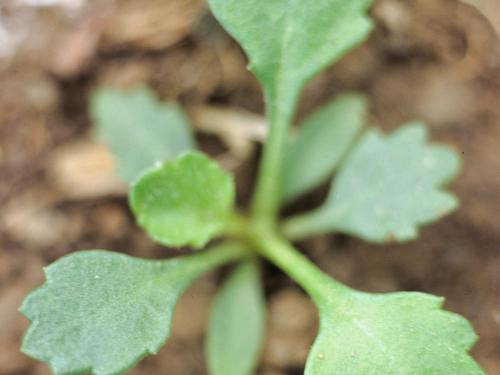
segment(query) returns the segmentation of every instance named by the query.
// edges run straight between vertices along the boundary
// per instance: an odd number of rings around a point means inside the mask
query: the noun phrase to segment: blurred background
[[[204,0],[0,0],[0,375],[49,375],[46,365],[34,362],[19,352],[20,340],[28,322],[16,311],[28,291],[43,282],[42,267],[71,251],[100,248],[120,251],[140,257],[155,258],[180,253],[154,245],[136,226],[127,206],[126,189],[115,174],[115,161],[107,148],[95,141],[87,110],[88,97],[94,88],[105,86],[124,88],[143,84],[153,88],[162,99],[179,101],[186,109],[196,129],[199,145],[237,175],[239,204],[246,204],[253,182],[260,143],[265,136],[262,95],[255,79],[246,71],[244,54],[211,17]],[[426,227],[417,241],[403,245],[378,247],[344,236],[325,236],[301,243],[301,249],[325,270],[350,286],[369,291],[423,291],[447,297],[447,308],[470,318],[481,338],[473,354],[490,375],[500,373],[500,2],[496,0],[377,0],[371,12],[377,27],[367,42],[311,82],[302,97],[298,120],[334,95],[349,90],[359,90],[370,99],[370,123],[388,131],[407,120],[420,119],[428,123],[433,140],[449,144],[464,156],[463,170],[451,187],[461,200],[460,209],[437,224]],[[264,265],[265,284],[268,301],[268,335],[259,375],[302,374],[307,352],[317,330],[317,315],[306,294],[271,265]],[[212,296],[225,271],[210,274],[192,286],[177,307],[171,341],[157,356],[145,359],[131,374],[204,374],[203,337]],[[320,202],[327,189],[320,189],[289,209],[311,208]]]

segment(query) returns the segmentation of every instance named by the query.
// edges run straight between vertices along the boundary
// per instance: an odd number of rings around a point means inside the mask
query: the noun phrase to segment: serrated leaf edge
[[[149,355],[153,355],[157,354],[159,348],[163,346],[168,340],[171,334],[172,321],[168,322],[164,335],[156,345],[144,348],[129,364],[116,372],[111,373],[98,371],[93,366],[74,372],[68,372],[60,371],[54,363],[54,356],[45,356],[38,353],[27,348],[27,344],[33,332],[37,329],[38,325],[37,316],[31,316],[25,311],[29,300],[33,298],[39,293],[50,288],[53,284],[53,280],[51,276],[51,269],[61,261],[79,253],[71,253],[59,259],[55,262],[48,266],[43,268],[46,281],[42,285],[35,289],[27,296],[18,310],[23,316],[27,318],[30,323],[28,328],[22,340],[21,351],[27,355],[40,361],[48,363],[54,375],[80,375],[90,373],[97,375],[120,375],[132,368],[145,357]],[[104,250],[85,250],[85,254],[107,254],[111,252]],[[187,286],[183,287],[176,297],[174,305],[175,305]],[[120,253],[112,253],[125,258],[137,259],[136,258]],[[141,261],[154,263],[159,261],[141,259]]]

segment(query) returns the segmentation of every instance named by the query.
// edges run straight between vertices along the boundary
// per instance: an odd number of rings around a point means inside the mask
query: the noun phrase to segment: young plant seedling
[[[444,299],[423,293],[370,294],[352,289],[329,277],[295,248],[290,241],[328,232],[343,232],[375,243],[414,240],[421,225],[438,219],[458,206],[455,197],[442,188],[457,172],[460,160],[452,150],[428,143],[424,125],[411,123],[388,135],[375,130],[364,131],[366,104],[363,98],[353,93],[338,97],[303,122],[293,139],[289,135],[301,89],[312,77],[366,39],[373,25],[367,15],[371,0],[209,0],[214,16],[247,52],[251,68],[263,87],[270,133],[265,145],[249,215],[240,214],[234,207],[235,189],[233,178],[195,147],[186,117],[175,104],[162,104],[145,88],[124,93],[105,89],[93,95],[92,112],[99,137],[108,143],[120,162],[119,173],[130,185],[130,205],[139,225],[159,244],[177,247],[190,246],[199,250],[190,255],[162,261],[143,260],[102,250],[77,252],[60,259],[45,269],[46,283],[27,297],[20,310],[31,322],[21,349],[32,357],[49,363],[55,375],[91,374],[110,375],[126,372],[146,355],[156,353],[169,337],[172,314],[179,296],[200,274],[233,261],[237,263],[215,299],[206,341],[207,368],[211,375],[250,375],[256,370],[264,337],[265,307],[257,258],[261,256],[278,266],[309,294],[319,310],[320,328],[304,368],[307,375],[471,375],[485,374],[468,352],[477,338],[466,319],[441,309]],[[336,176],[325,202],[316,210],[280,220],[280,208],[328,180],[335,171]],[[200,250],[219,236],[221,241]]]

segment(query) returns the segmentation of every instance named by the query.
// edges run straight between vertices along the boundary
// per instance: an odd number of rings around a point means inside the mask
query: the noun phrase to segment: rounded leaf
[[[215,163],[201,153],[191,152],[182,155],[175,160],[166,162],[158,167],[145,173],[140,179],[133,184],[130,196],[130,204],[139,224],[158,242],[168,246],[183,246],[190,245],[197,248],[204,246],[211,238],[223,231],[227,224],[233,207],[235,191],[232,178]]]

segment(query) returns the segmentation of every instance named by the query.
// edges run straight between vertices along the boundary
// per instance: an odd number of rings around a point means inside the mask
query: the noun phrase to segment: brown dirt
[[[179,100],[194,113],[205,105],[222,107],[221,116],[236,114],[227,108],[238,108],[261,115],[264,107],[256,80],[246,71],[244,55],[211,18],[203,0],[149,0],[140,2],[123,0],[90,1],[79,10],[35,9],[7,0],[0,5],[0,25],[11,31],[18,43],[6,51],[0,46],[0,297],[0,375],[49,374],[46,365],[32,361],[19,352],[19,343],[27,323],[16,310],[28,291],[43,281],[42,267],[70,251],[89,248],[106,248],[144,257],[159,257],[178,253],[154,245],[135,225],[107,152],[92,141],[86,107],[89,92],[98,85],[129,86],[144,82],[154,88],[162,98]],[[490,375],[500,374],[500,156],[500,45],[498,41],[500,3],[494,0],[456,2],[452,0],[379,0],[372,12],[378,26],[368,42],[309,84],[298,114],[300,118],[333,95],[346,90],[360,90],[371,99],[371,122],[388,130],[409,119],[423,119],[430,125],[433,138],[450,144],[463,154],[464,169],[452,187],[462,201],[461,209],[437,224],[425,228],[417,241],[405,245],[375,246],[344,236],[323,236],[299,245],[323,269],[349,285],[367,291],[417,290],[446,296],[448,308],[470,318],[481,338],[473,354]],[[268,338],[259,374],[300,374],[317,326],[315,309],[304,294],[274,267],[265,265],[265,282],[269,303]],[[157,356],[146,359],[131,374],[204,374],[202,343],[208,310],[221,275],[215,272],[194,285],[180,302],[175,318],[173,339]],[[234,152],[218,129],[200,136],[201,147],[229,164],[237,174],[240,204],[247,202],[255,168],[256,153],[252,142],[243,144],[245,152]],[[324,188],[291,208],[295,210],[312,207],[324,197]],[[239,111],[239,117],[258,127],[259,119]]]

